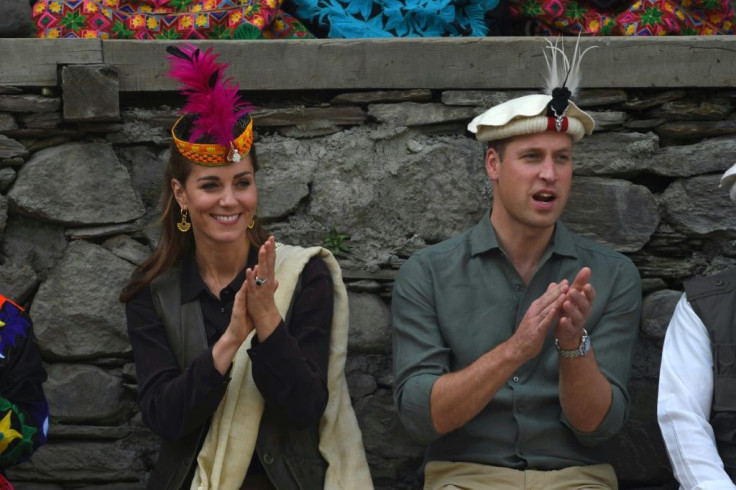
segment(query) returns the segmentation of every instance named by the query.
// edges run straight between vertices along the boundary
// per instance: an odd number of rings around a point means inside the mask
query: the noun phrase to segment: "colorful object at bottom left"
[[[46,378],[46,372],[43,366],[41,356],[32,333],[32,323],[21,307],[0,294],[0,471],[29,458],[34,451],[47,440],[49,417],[48,405],[41,387]],[[13,487],[8,482],[0,480],[0,490]]]

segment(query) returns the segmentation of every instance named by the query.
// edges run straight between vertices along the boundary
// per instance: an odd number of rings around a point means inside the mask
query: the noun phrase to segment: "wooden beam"
[[[361,90],[422,88],[428,89],[538,89],[542,84],[544,39],[539,37],[489,37],[485,38],[402,38],[398,39],[211,41],[192,42],[203,48],[212,48],[221,54],[221,60],[232,63],[227,74],[238,81],[244,90],[316,90],[320,89]],[[581,39],[582,48],[598,45],[583,61],[583,88],[684,87],[736,87],[736,36],[673,36],[668,37],[606,37]],[[0,85],[38,86],[56,85],[56,65],[62,64],[107,63],[119,69],[121,91],[170,91],[176,89],[175,83],[166,77],[168,66],[164,49],[171,41],[0,39]],[[568,48],[572,47],[574,38],[566,38]]]
[[[58,66],[64,64],[81,64],[102,63],[101,41],[94,39],[66,39],[56,40],[34,39],[7,39],[0,39],[0,85],[6,85],[52,87],[58,85]]]
[[[491,37],[487,38],[404,38],[400,39],[209,41],[195,43],[203,47],[211,47],[221,54],[221,59],[231,63],[228,73],[246,90],[375,89],[427,88],[434,89],[492,89],[539,88],[542,84],[544,39],[537,37]],[[582,47],[598,45],[583,61],[583,86],[588,88],[637,87],[736,87],[736,36],[674,37],[623,37],[581,38]],[[103,48],[105,62],[120,67],[120,91],[173,90],[176,84],[166,78],[165,46],[170,42],[104,41]],[[566,45],[571,48],[574,40],[568,37]]]

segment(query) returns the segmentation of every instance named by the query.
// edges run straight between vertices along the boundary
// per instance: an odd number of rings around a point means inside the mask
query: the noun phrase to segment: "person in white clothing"
[[[699,489],[704,490],[736,489],[736,383],[736,285],[736,268],[712,276],[693,279],[685,283],[685,291],[678,303],[666,333],[661,364],[657,412],[658,420],[675,477],[683,490]],[[736,164],[723,175],[721,186],[730,187],[731,198],[736,202]]]

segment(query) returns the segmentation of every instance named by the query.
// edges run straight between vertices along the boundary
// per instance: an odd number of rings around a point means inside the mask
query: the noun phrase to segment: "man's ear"
[[[187,209],[187,203],[186,194],[184,188],[178,180],[172,177],[170,184],[175,198],[181,209]]]
[[[501,164],[499,153],[493,148],[489,148],[486,153],[485,164],[486,170],[490,180],[494,181],[498,180],[498,169],[500,162]]]

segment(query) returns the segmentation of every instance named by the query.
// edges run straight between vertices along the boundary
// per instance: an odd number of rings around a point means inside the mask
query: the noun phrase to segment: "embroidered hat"
[[[590,47],[581,53],[577,43],[571,61],[560,46],[561,40],[553,43],[547,39],[549,46],[545,47],[552,53],[550,57],[543,51],[548,70],[545,93],[529,95],[513,99],[493,107],[474,118],[468,126],[469,131],[475,133],[478,140],[485,142],[508,138],[513,136],[550,131],[570,134],[575,142],[592,133],[595,125],[592,117],[577,107],[570,99],[575,93],[580,81],[580,62],[587,51],[595,46]]]
[[[720,183],[720,187],[730,188],[729,195],[730,193],[730,198],[734,201],[736,201],[736,164],[735,164],[727,170],[722,177]]]
[[[238,84],[224,77],[224,71],[228,65],[216,62],[218,55],[213,53],[211,48],[204,52],[190,44],[180,48],[173,46],[166,47],[171,65],[169,76],[180,82],[181,93],[187,97],[187,102],[182,109],[183,114],[172,127],[172,134],[175,144],[184,157],[197,164],[207,166],[223,166],[240,161],[241,157],[249,153],[253,140],[252,119],[249,114],[254,108],[250,103],[241,99],[238,93]]]

